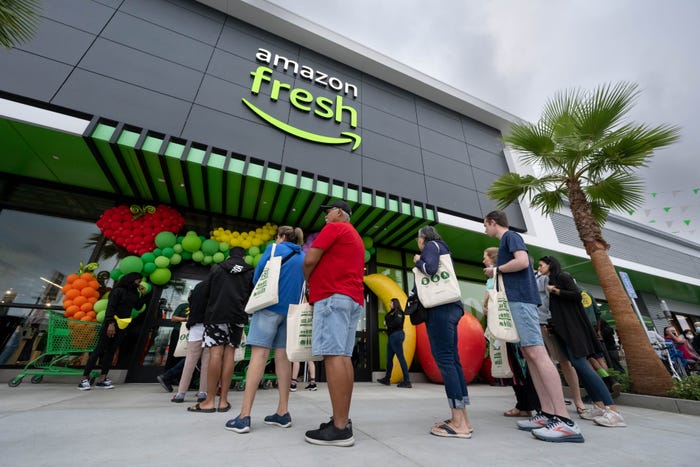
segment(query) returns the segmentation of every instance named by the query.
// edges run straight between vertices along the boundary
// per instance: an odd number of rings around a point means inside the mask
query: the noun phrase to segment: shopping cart
[[[79,362],[81,354],[92,351],[95,347],[99,337],[100,323],[74,320],[64,317],[62,313],[54,311],[49,311],[47,342],[45,352],[27,363],[22,372],[7,383],[11,387],[17,387],[26,375],[32,375],[31,383],[39,384],[45,375],[83,375],[83,369],[72,365]],[[100,371],[96,370],[89,376],[92,382]]]

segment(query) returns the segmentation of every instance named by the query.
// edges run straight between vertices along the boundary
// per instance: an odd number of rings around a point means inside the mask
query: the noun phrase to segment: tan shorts
[[[550,357],[554,363],[558,363],[562,360],[568,360],[559,343],[556,337],[551,333],[547,330],[545,325],[541,325],[542,335],[545,346],[548,352]]]

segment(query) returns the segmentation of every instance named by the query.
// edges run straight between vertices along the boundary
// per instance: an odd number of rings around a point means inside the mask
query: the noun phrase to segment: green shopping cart
[[[54,311],[48,311],[49,316],[47,341],[45,352],[28,362],[20,374],[11,379],[7,384],[11,387],[18,387],[26,375],[32,375],[31,383],[36,384],[40,383],[45,375],[83,375],[83,369],[72,364],[79,359],[81,354],[92,351],[97,345],[101,323],[73,320],[65,317],[62,313]],[[89,376],[92,382],[100,371],[96,370]]]

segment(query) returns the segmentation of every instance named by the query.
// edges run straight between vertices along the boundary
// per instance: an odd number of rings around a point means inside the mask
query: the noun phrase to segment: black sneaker
[[[107,378],[103,381],[100,381],[95,384],[95,386],[104,389],[112,389],[115,387],[112,383],[111,379]]]
[[[389,378],[384,377],[377,380],[378,383],[385,385],[387,385],[387,386],[391,384]]]
[[[292,392],[296,392],[297,388],[297,381],[293,379],[292,379],[290,383],[290,391]]]
[[[412,388],[412,385],[410,381],[403,381],[397,384],[398,389],[399,388]]]
[[[317,389],[317,385],[315,381],[311,381],[305,388],[307,390],[312,391],[316,391]]]
[[[165,379],[164,375],[158,375],[156,378],[157,380],[163,388],[165,390],[168,392],[173,392],[173,388],[171,384]]]
[[[331,423],[322,423],[319,429],[306,431],[305,440],[312,444],[328,446],[348,447],[354,445],[355,440],[354,440],[351,423],[348,423],[344,429],[337,429],[331,419]]]

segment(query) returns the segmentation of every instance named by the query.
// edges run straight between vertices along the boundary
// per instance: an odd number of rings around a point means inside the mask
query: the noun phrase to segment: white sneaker
[[[619,413],[612,410],[606,408],[603,414],[593,419],[594,422],[599,425],[609,427],[625,427],[627,426],[623,418]]]
[[[89,390],[92,388],[88,379],[84,379],[79,383],[78,388],[79,390],[84,391]]]
[[[549,423],[550,419],[541,413],[538,412],[535,416],[527,420],[522,420],[516,422],[518,429],[525,431],[530,431],[536,429],[545,427]]]
[[[594,420],[594,419],[603,415],[605,411],[601,408],[596,405],[593,405],[591,409],[586,409],[583,413],[579,414],[580,418],[587,420]]]
[[[566,442],[583,443],[584,439],[577,424],[569,425],[556,417],[553,417],[546,427],[532,430],[533,436],[538,439],[549,442]]]

